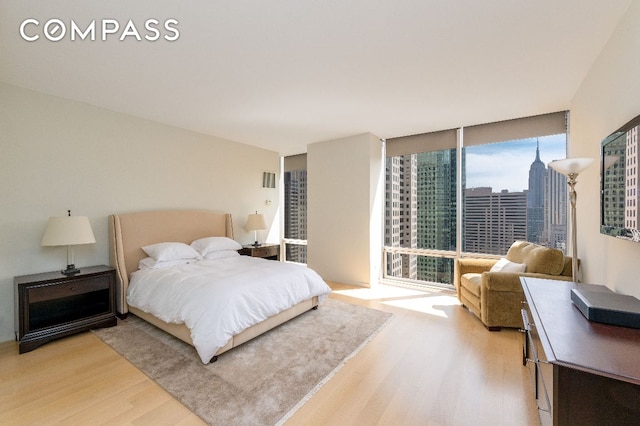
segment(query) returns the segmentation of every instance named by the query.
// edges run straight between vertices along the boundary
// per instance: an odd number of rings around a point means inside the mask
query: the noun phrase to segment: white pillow
[[[517,263],[509,261],[505,258],[501,258],[490,270],[492,272],[526,272],[526,264]]]
[[[231,257],[240,256],[240,255],[237,250],[217,250],[219,251],[210,252],[206,254],[203,258],[205,259],[203,260],[211,260],[227,258]]]
[[[139,261],[138,267],[140,270],[149,269],[159,269],[182,265],[187,264],[194,263],[198,261],[197,259],[178,259],[166,261],[162,261],[158,262],[151,257],[146,257]]]
[[[167,242],[163,243],[158,243],[142,247],[143,251],[157,262],[168,261],[180,259],[201,259],[200,253],[190,246],[186,244],[177,242]]]
[[[198,251],[202,256],[206,256],[209,253],[222,250],[239,250],[243,247],[239,243],[232,239],[225,237],[207,237],[196,240],[191,243],[191,247]]]

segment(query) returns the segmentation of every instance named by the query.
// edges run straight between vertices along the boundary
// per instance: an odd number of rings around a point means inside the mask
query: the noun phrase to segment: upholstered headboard
[[[197,239],[212,236],[226,236],[233,239],[233,229],[231,215],[226,213],[202,210],[166,210],[162,211],[149,211],[109,215],[110,263],[117,271],[116,305],[118,313],[123,314],[128,313],[128,307],[126,303],[126,296],[130,275],[137,270],[139,261],[146,256],[141,247],[151,244],[163,242],[182,242],[188,244]]]

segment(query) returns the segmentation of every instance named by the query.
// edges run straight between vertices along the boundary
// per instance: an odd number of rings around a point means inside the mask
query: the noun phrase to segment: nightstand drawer
[[[260,247],[253,249],[253,256],[256,257],[264,257],[275,256],[279,254],[279,247],[277,246],[269,246],[265,247]]]
[[[34,303],[51,300],[83,294],[105,289],[109,289],[110,279],[108,276],[100,276],[83,280],[82,282],[74,281],[52,284],[48,284],[40,286],[32,287],[28,289],[28,298],[30,303]]]
[[[280,248],[280,244],[267,244],[260,246],[243,246],[243,248],[239,250],[239,254],[249,256],[256,257],[273,260],[279,260]]]

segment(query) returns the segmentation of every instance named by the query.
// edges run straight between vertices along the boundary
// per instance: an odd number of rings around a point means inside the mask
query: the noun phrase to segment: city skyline
[[[457,249],[457,233],[462,232],[462,252],[505,255],[514,241],[521,240],[562,249],[566,248],[566,184],[564,176],[548,168],[546,164],[554,159],[565,158],[566,138],[561,136],[512,141],[469,148],[463,152],[462,173],[465,190],[460,207],[455,197],[459,181],[457,150],[449,149],[388,157],[386,163],[385,194],[385,247],[436,250],[454,253]],[[453,284],[454,265],[452,257],[394,251],[386,254],[386,276],[447,284]],[[497,174],[506,174],[508,180],[491,179]],[[461,209],[463,214],[461,223],[457,223],[456,214]]]
[[[540,145],[540,159],[546,166],[550,161],[566,158],[566,134],[549,136],[475,146],[466,148],[466,188],[491,187],[493,192],[498,192],[505,190],[512,192],[521,192],[528,188],[528,170],[535,158],[537,141]]]

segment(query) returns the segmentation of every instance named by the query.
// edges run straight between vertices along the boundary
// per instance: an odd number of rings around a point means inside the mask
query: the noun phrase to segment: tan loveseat
[[[515,241],[506,255],[511,267],[518,266],[513,264],[526,264],[526,272],[507,272],[503,271],[491,272],[491,268],[497,263],[499,259],[464,258],[456,260],[456,272],[455,283],[458,297],[461,303],[478,317],[489,330],[496,331],[503,327],[518,328],[522,327],[521,306],[524,296],[519,278],[522,276],[571,281],[572,277],[571,257],[565,256],[561,250],[546,247],[523,241]]]

